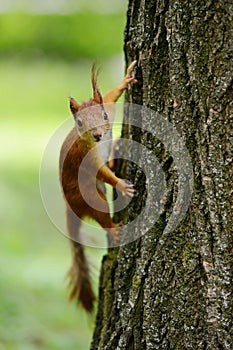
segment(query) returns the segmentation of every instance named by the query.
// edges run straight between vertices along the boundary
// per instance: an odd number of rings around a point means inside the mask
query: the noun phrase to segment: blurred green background
[[[0,96],[1,192],[0,217],[1,229],[0,260],[0,350],[55,349],[88,350],[95,319],[88,316],[73,304],[67,303],[66,283],[64,277],[70,263],[70,255],[68,241],[51,223],[42,205],[39,187],[39,173],[41,157],[48,141],[53,132],[69,115],[67,96],[71,94],[80,101],[87,100],[91,95],[90,72],[92,63],[95,59],[101,68],[99,84],[102,91],[113,87],[123,76],[123,35],[126,13],[126,1],[109,2],[104,0],[93,1],[65,0],[32,1],[2,0],[0,4]],[[94,267],[92,275],[97,290],[99,265],[105,250],[89,248],[88,252],[91,263]]]

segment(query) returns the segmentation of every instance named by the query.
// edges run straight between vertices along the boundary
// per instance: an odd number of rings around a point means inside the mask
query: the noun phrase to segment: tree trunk
[[[232,2],[225,0],[213,1],[129,0],[125,33],[125,48],[126,66],[133,60],[138,59],[136,77],[139,82],[128,91],[126,98],[128,102],[143,105],[157,112],[163,119],[168,121],[175,127],[185,144],[191,157],[194,179],[191,202],[184,218],[176,228],[164,236],[164,232],[177,199],[179,183],[176,164],[167,147],[155,137],[137,128],[124,128],[123,133],[152,150],[162,168],[166,180],[167,194],[164,209],[154,226],[142,237],[129,244],[109,249],[109,253],[103,260],[100,282],[98,314],[91,349],[181,349],[233,349],[233,234],[231,224],[232,168],[232,150],[233,142],[232,131],[233,109],[232,101],[233,59]],[[131,203],[124,215],[130,221],[141,211],[145,201],[146,182],[141,169],[130,162],[126,170],[120,172],[120,176],[130,178],[135,184],[139,194]],[[152,131],[156,123],[156,112],[149,117],[142,114],[141,125],[147,125]],[[132,122],[134,117],[128,107],[125,118]],[[147,161],[144,156],[142,164]]]

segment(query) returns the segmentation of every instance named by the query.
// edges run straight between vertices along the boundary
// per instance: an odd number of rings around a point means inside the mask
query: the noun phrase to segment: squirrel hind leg
[[[111,228],[106,230],[107,231],[109,235],[109,239],[110,243],[117,244],[121,243],[120,242],[120,231],[122,224],[120,223],[118,224],[114,224],[115,226]]]
[[[105,210],[99,211],[95,209],[91,208],[90,207],[91,213],[89,213],[90,218],[91,217],[100,224],[105,231],[109,234],[111,240],[115,243],[119,243],[120,239],[120,227],[123,225],[113,223],[112,219],[111,219],[107,202],[106,201],[106,206]]]

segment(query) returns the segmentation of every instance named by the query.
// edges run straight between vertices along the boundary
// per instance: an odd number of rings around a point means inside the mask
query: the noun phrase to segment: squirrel
[[[106,199],[104,183],[107,183],[121,191],[123,195],[133,197],[135,193],[133,185],[115,176],[107,164],[109,159],[110,151],[108,146],[102,142],[107,139],[111,139],[111,127],[114,117],[114,104],[119,98],[130,83],[136,83],[137,81],[132,73],[137,61],[133,61],[129,66],[125,77],[122,82],[102,96],[97,85],[97,72],[93,64],[91,77],[93,93],[93,97],[87,102],[80,104],[72,97],[69,97],[70,105],[70,109],[74,117],[75,125],[66,138],[61,148],[59,164],[60,180],[66,205],[66,213],[67,227],[71,245],[72,257],[72,264],[68,272],[70,292],[69,299],[71,300],[76,299],[87,312],[92,312],[96,298],[91,285],[88,262],[85,256],[83,245],[79,241],[79,233],[81,221],[84,217],[90,217],[99,223],[113,241],[117,242],[119,238],[119,232],[121,224],[116,224],[112,222],[109,211],[109,207]],[[87,159],[84,171],[84,176],[78,178],[81,163],[88,154],[91,155]],[[96,144],[101,146],[101,141],[103,145],[100,153]],[[82,197],[85,192],[85,198]]]

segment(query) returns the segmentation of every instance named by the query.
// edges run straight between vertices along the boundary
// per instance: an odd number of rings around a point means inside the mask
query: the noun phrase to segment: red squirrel
[[[83,246],[79,241],[79,233],[81,221],[84,217],[90,217],[99,223],[107,232],[113,241],[118,241],[119,230],[120,224],[113,223],[109,212],[109,207],[107,202],[103,183],[107,183],[118,189],[126,196],[133,197],[135,191],[132,185],[123,180],[116,177],[107,164],[110,152],[103,143],[103,152],[99,152],[95,147],[107,138],[111,137],[111,127],[114,117],[113,108],[114,104],[119,98],[130,83],[136,83],[137,81],[132,73],[137,62],[135,61],[129,65],[126,75],[121,83],[111,90],[102,96],[97,85],[97,76],[94,64],[91,77],[93,92],[93,97],[88,102],[78,103],[74,98],[70,97],[70,109],[74,117],[75,125],[66,138],[62,146],[60,154],[60,180],[66,204],[66,213],[68,234],[70,238],[72,254],[72,264],[68,273],[70,290],[70,300],[76,299],[87,312],[93,311],[94,303],[96,299],[90,280],[89,267],[85,255]],[[92,154],[87,160],[86,171],[85,175],[81,179],[77,179],[81,163],[88,153]],[[88,197],[88,201],[84,200],[82,193],[85,193],[85,197]],[[82,181],[81,186],[79,181]]]

